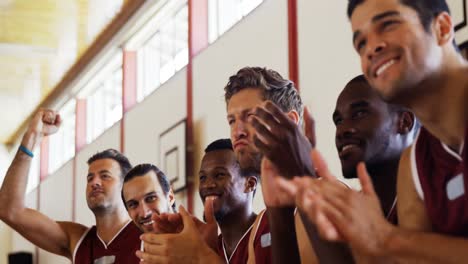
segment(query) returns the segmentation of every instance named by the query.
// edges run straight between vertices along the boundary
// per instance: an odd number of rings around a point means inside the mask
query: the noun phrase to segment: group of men
[[[217,140],[207,146],[199,170],[199,193],[204,205],[204,221],[192,216],[181,205],[177,211],[174,194],[164,173],[151,163],[134,166],[120,153],[110,148],[89,158],[86,195],[88,205],[96,217],[96,225],[91,228],[73,222],[57,222],[24,205],[27,177],[32,157],[30,150],[45,136],[55,133],[61,123],[60,115],[50,110],[39,111],[31,122],[0,190],[0,218],[37,246],[70,259],[75,263],[196,263],[463,263],[468,260],[468,195],[468,154],[464,143],[468,133],[468,65],[459,53],[454,41],[454,25],[445,0],[349,0],[348,13],[353,32],[353,44],[360,57],[363,74],[351,80],[338,97],[332,118],[336,128],[335,142],[345,178],[359,178],[363,190],[357,191],[349,188],[330,173],[325,160],[316,148],[314,122],[293,83],[269,68],[245,67],[232,76],[224,89],[230,138]],[[257,215],[252,208],[253,197],[260,182],[266,209]]]

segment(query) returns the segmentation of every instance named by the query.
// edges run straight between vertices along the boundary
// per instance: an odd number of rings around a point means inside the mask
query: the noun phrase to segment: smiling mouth
[[[360,145],[352,143],[353,144],[349,144],[342,146],[340,151],[339,152],[339,157],[342,159],[346,158],[346,157],[354,151],[359,150],[361,149]]]
[[[391,59],[382,65],[378,67],[376,71],[375,72],[374,77],[378,77],[383,73],[389,68],[397,62],[397,59]]]
[[[154,220],[148,220],[150,221],[146,221],[140,222],[140,224],[146,227],[151,226],[152,226],[153,223],[154,225]]]

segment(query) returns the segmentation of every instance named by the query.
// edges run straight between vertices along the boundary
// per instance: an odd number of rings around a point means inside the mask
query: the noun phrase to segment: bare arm
[[[19,150],[8,170],[0,191],[0,218],[11,227],[34,244],[50,252],[67,257],[71,259],[73,251],[71,247],[87,228],[77,224],[64,222],[60,223],[56,222],[39,212],[25,207],[25,195],[29,172],[32,158]],[[23,138],[22,145],[31,150],[39,143],[42,137],[53,133],[57,130],[60,123],[60,117],[52,111],[41,110],[36,114]]]
[[[403,153],[400,163],[397,188],[398,196],[398,210],[399,224],[400,228],[396,229],[390,236],[386,244],[388,254],[396,256],[399,261],[403,263],[411,262],[412,263],[460,263],[460,261],[468,259],[468,240],[432,233],[431,233],[431,224],[426,211],[424,203],[418,195],[415,188],[410,165],[410,148]]]

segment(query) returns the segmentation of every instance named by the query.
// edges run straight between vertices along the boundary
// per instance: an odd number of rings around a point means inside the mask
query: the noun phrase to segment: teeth
[[[149,226],[147,225],[152,225],[154,222],[152,219],[151,221],[143,223],[143,225]]]
[[[345,145],[342,149],[342,151],[346,151],[347,150],[354,147],[359,147],[355,144],[348,144],[350,145]]]
[[[395,59],[394,61],[393,59],[389,61],[378,68],[376,72],[376,76],[378,76],[388,68],[395,63]]]

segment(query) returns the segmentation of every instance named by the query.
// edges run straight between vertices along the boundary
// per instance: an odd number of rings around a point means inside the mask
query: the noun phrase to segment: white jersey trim
[[[87,229],[80,238],[75,247],[73,254],[73,263],[75,263],[76,254],[82,242],[86,236],[92,228],[93,227],[91,227]]]
[[[116,238],[131,222],[132,224],[132,220],[129,220],[114,236],[109,242],[107,245],[101,238],[100,238],[98,233],[97,232],[96,230],[96,235],[103,245],[106,250],[108,249],[108,247]]]
[[[424,193],[422,189],[421,183],[419,178],[419,174],[417,169],[416,156],[416,146],[419,138],[420,132],[418,132],[416,139],[411,147],[410,163],[411,167],[411,173],[416,191],[421,199],[424,200]]]
[[[236,252],[237,248],[242,241],[249,232],[254,226],[255,222],[253,222],[251,226],[246,230],[244,234],[238,242],[237,240],[237,244],[236,246],[229,257],[229,259],[226,251],[226,247],[224,245],[224,237],[222,238],[221,243],[223,247],[224,257],[226,261],[226,263],[230,263],[231,261],[232,255],[233,257]],[[260,217],[260,221],[258,223],[257,228],[256,226],[254,233],[255,231],[254,237],[258,235],[257,234],[258,227],[260,224],[262,220],[264,214],[263,213]]]
[[[454,157],[459,161],[461,162],[462,161],[461,152],[460,150],[460,154],[457,153],[451,149],[445,144],[441,141],[440,142],[445,151],[449,154]],[[462,142],[462,146],[463,148],[463,144]]]

